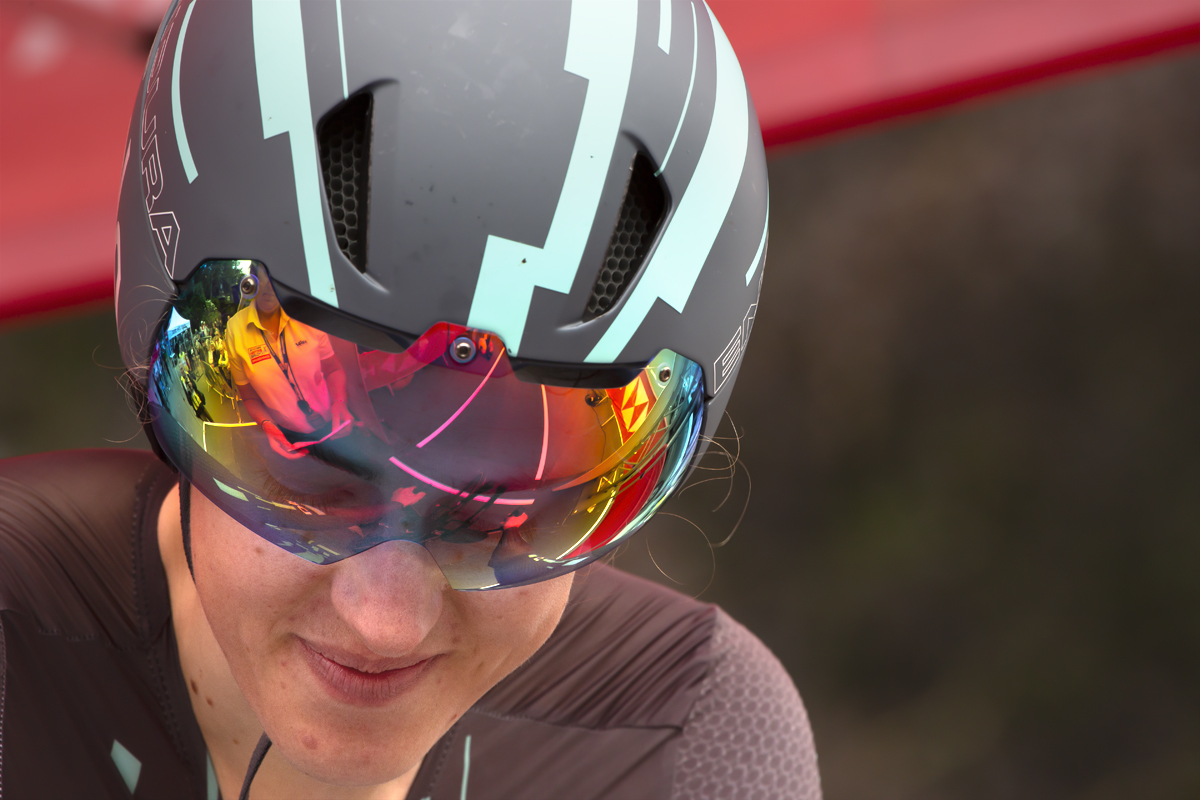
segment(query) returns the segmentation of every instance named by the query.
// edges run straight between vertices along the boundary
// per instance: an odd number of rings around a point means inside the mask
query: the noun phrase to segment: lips
[[[356,706],[375,707],[384,705],[411,688],[418,682],[437,657],[397,659],[381,659],[371,658],[300,639],[300,649],[315,676],[324,687],[336,700]]]

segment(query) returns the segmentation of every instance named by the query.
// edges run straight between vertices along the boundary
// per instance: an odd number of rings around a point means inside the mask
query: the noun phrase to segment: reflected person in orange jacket
[[[327,335],[287,316],[268,281],[263,281],[253,301],[229,320],[226,331],[226,347],[232,379],[247,409],[266,434],[271,448],[286,459],[297,459],[307,454],[307,450],[294,444],[301,441],[317,441],[331,434],[344,435],[353,419],[346,405],[346,375],[332,348]]]

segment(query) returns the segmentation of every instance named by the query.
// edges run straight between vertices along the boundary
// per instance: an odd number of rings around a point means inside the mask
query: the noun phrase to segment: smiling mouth
[[[352,705],[367,707],[377,707],[385,704],[410,689],[421,679],[428,668],[438,657],[434,656],[415,661],[396,660],[374,664],[361,663],[351,666],[341,662],[354,660],[348,657],[323,653],[304,639],[299,639],[300,647],[310,668],[329,694],[337,700]]]

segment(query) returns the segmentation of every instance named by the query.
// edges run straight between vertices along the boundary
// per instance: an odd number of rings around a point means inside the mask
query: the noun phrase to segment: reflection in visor
[[[283,309],[262,266],[250,261],[213,261],[200,266],[183,287],[155,342],[150,371],[150,398],[156,435],[172,461],[207,497],[240,522],[273,543],[315,563],[331,563],[391,540],[411,541],[426,547],[455,589],[474,589],[521,584],[562,574],[605,553],[640,527],[679,483],[696,447],[703,404],[701,369],[689,360],[665,350],[618,388],[580,388],[522,381],[495,335],[446,323],[436,325],[401,352],[369,349],[292,318]]]

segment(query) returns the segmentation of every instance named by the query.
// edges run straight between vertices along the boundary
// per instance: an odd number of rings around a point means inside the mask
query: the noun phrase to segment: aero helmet
[[[395,538],[424,544],[456,589],[514,585],[561,574],[604,554],[643,524],[695,465],[723,414],[754,319],[767,243],[768,179],[756,114],[731,45],[703,0],[455,3],[267,0],[242,3],[175,0],[155,39],[130,126],[117,224],[116,315],[123,359],[149,395],[150,438],[198,489],[254,532],[311,561],[325,564]]]

